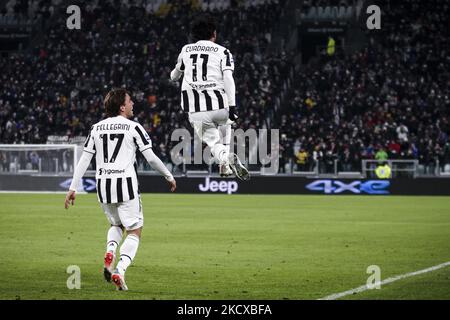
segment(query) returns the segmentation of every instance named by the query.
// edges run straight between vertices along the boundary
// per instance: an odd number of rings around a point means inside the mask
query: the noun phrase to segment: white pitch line
[[[371,288],[368,287],[367,284],[356,288],[352,289],[339,293],[334,294],[318,299],[319,300],[335,300],[341,298],[345,296],[354,294],[355,293],[359,293],[368,290],[373,290],[372,288],[377,287],[375,286],[387,284],[406,278],[426,273],[434,271],[445,267],[450,265],[450,261],[444,263],[425,269],[388,278],[382,281],[371,284]]]

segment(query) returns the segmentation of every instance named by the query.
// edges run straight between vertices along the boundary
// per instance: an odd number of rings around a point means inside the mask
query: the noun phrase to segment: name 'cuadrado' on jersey
[[[98,200],[102,203],[116,203],[131,200],[139,196],[136,159],[136,150],[142,152],[152,147],[151,139],[143,127],[138,123],[121,116],[116,116],[105,119],[93,125],[84,145],[84,151],[94,154],[96,158],[96,179]]]
[[[186,112],[196,112],[216,110],[228,108],[228,99],[224,89],[224,83],[223,72],[226,70],[234,71],[234,64],[233,57],[228,49],[211,41],[205,40],[201,40],[197,42],[185,45],[182,49],[178,57],[176,68],[180,71],[184,73],[182,84],[181,97],[181,103],[182,109]]]

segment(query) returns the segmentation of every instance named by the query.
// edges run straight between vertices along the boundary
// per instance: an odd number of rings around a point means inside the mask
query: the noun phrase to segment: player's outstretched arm
[[[74,205],[76,189],[77,191],[79,182],[83,176],[87,169],[92,159],[93,155],[94,154],[84,151],[75,169],[72,181],[65,199],[65,209],[68,209],[70,204]]]
[[[171,192],[174,192],[176,189],[176,182],[173,176],[167,168],[160,159],[156,156],[151,148],[148,148],[142,152],[143,155],[147,161],[152,167],[154,169],[160,173],[161,175],[165,177],[169,184]]]

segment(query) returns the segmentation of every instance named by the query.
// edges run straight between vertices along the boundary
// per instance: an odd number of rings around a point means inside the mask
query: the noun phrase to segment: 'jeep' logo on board
[[[206,177],[204,185],[203,184],[199,184],[199,190],[202,192],[219,192],[231,194],[237,191],[238,189],[238,183],[235,181],[229,180],[231,181],[224,181],[226,180],[218,181],[214,181],[216,180],[210,181],[210,177]]]

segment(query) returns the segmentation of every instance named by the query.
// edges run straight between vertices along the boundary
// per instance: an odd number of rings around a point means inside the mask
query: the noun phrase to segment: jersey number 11
[[[202,67],[202,79],[203,81],[207,81],[207,65],[209,56],[206,54],[200,54],[200,58],[204,59],[203,60]],[[192,60],[193,69],[192,74],[192,81],[195,82],[197,81],[197,64],[198,54],[193,54],[189,56]]]

